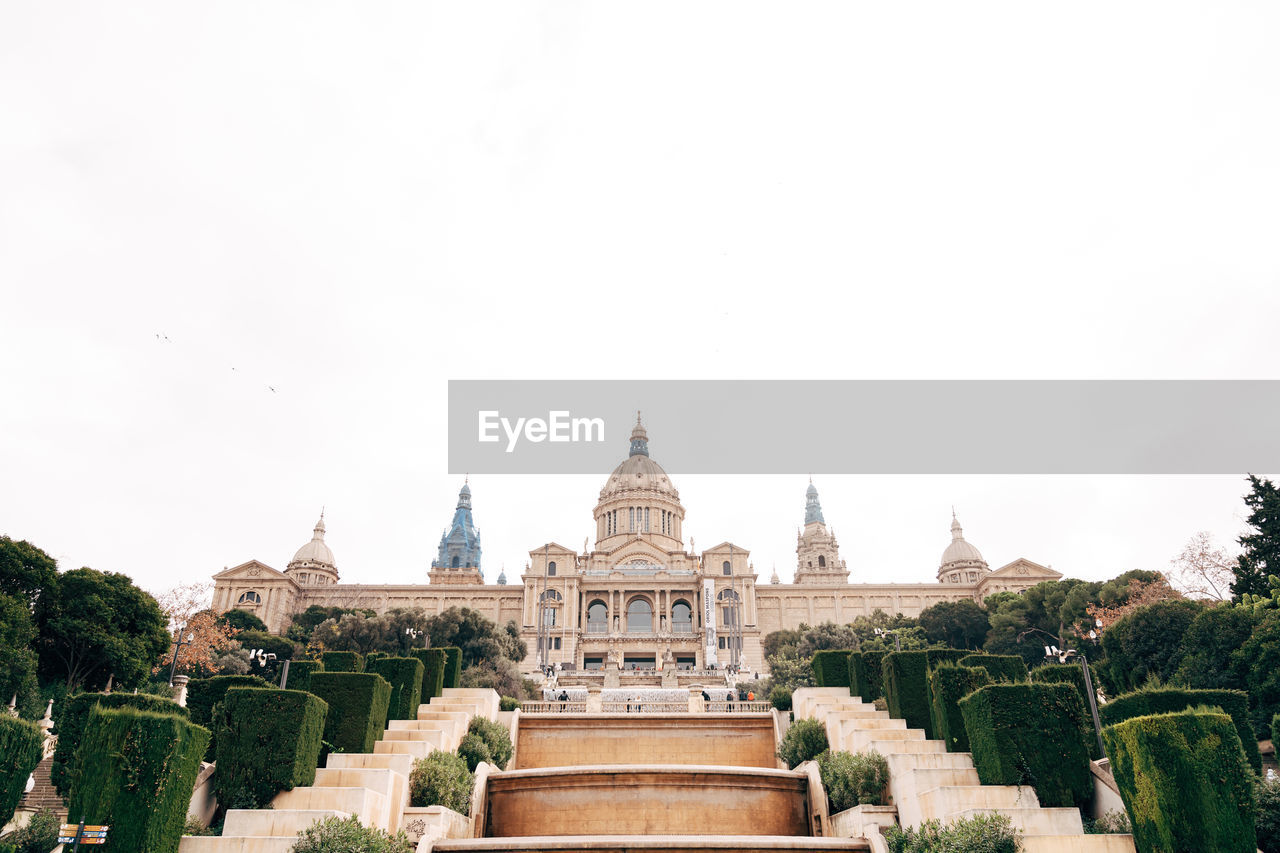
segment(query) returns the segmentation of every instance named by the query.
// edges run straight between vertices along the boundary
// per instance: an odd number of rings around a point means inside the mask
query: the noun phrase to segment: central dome
[[[649,456],[647,444],[647,433],[638,418],[637,423],[631,434],[631,446],[628,458],[615,468],[602,488],[600,494],[601,499],[625,492],[639,490],[660,492],[678,500],[678,493],[664,469]]]

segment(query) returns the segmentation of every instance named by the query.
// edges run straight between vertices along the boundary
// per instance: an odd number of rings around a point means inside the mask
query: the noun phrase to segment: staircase
[[[53,758],[49,757],[42,760],[33,772],[34,786],[32,790],[24,795],[19,804],[18,810],[35,812],[42,808],[48,808],[65,818],[68,809],[50,782],[50,772]]]
[[[904,720],[894,718],[849,693],[848,688],[801,688],[792,696],[795,719],[817,719],[824,723],[831,749],[854,752],[874,750],[885,756],[889,767],[889,790],[902,827],[915,827],[932,818],[946,823],[980,814],[1001,814],[1009,817],[1014,827],[1022,831],[1025,853],[1135,853],[1131,835],[1084,835],[1079,811],[1074,808],[1042,808],[1033,789],[1027,786],[982,785],[969,753],[947,753],[943,740],[926,740],[924,730],[907,728]]]
[[[394,832],[401,828],[401,820],[409,800],[409,777],[414,761],[436,750],[455,751],[474,716],[497,718],[499,698],[494,690],[450,689],[419,708],[416,720],[393,720],[371,754],[329,754],[325,767],[317,770],[313,785],[278,793],[269,809],[227,811],[222,837],[183,836],[178,853],[287,853],[295,842],[298,834],[323,818],[356,816],[363,824]]]

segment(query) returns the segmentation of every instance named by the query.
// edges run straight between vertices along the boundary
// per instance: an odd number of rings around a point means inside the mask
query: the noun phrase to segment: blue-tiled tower
[[[429,577],[432,583],[475,584],[484,583],[481,568],[481,546],[480,533],[475,526],[472,513],[470,484],[463,484],[451,526],[442,534],[437,558],[432,561]]]

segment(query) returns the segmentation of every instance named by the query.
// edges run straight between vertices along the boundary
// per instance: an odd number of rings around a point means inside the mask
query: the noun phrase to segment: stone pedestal
[[[604,669],[604,688],[620,688],[620,678],[621,666],[615,663],[608,666]]]
[[[661,673],[661,686],[664,688],[676,688],[679,686],[676,674],[676,668],[674,663],[668,662],[663,665]]]
[[[592,685],[588,690],[586,705],[586,713],[603,713],[602,693],[600,688]]]
[[[185,675],[175,675],[173,679],[174,698],[178,705],[184,707],[186,706],[187,692],[189,677]]]
[[[702,713],[706,711],[705,702],[702,696],[703,688],[699,686],[693,686],[689,688],[689,696],[688,700],[690,713]]]

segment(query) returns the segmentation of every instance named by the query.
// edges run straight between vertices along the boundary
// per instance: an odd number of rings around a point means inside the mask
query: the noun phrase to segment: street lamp
[[[1088,700],[1100,757],[1106,759],[1105,747],[1101,736],[1101,725],[1097,705],[1096,696],[1086,655],[1075,650],[1061,650],[1055,646],[1049,645],[1044,647],[1046,659],[1066,664],[1074,657],[1080,661]],[[1091,631],[1091,638],[1096,638],[1095,632]]]
[[[185,625],[178,630],[177,635],[174,641],[174,651],[168,685],[173,688],[173,682],[176,671],[176,667],[181,650],[183,647],[192,645],[194,641],[194,636],[193,632],[187,631]]]
[[[893,636],[895,644],[895,651],[900,652],[902,651],[901,643],[899,633],[897,630],[889,630],[878,628],[874,628],[874,634],[877,636]]]
[[[425,636],[425,632],[416,629],[412,627],[406,627],[404,632],[406,636],[410,638],[408,644],[411,648],[418,637]]]

